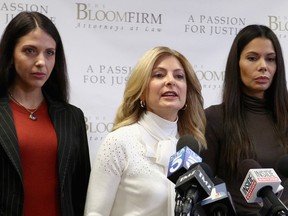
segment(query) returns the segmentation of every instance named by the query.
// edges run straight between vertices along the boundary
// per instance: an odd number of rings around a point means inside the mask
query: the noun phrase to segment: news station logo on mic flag
[[[188,147],[186,146],[185,146],[170,157],[170,161],[169,161],[167,178],[171,181],[175,183],[178,179],[180,175],[173,175],[175,172],[183,174],[188,170],[191,165],[200,162],[202,162],[202,158]]]
[[[199,188],[197,189],[201,190],[201,194],[205,196],[205,198],[211,195],[212,190],[214,186],[213,182],[212,182],[207,174],[201,166],[201,163],[197,163],[199,164],[194,164],[192,169],[188,170],[187,172],[180,176],[176,184],[175,188],[182,197],[184,196],[185,192],[189,190],[189,188],[194,187]]]
[[[214,187],[211,192],[211,195],[205,199],[204,199],[200,202],[197,203],[195,207],[198,214],[199,215],[203,215],[207,216],[212,215],[214,215],[236,216],[236,213],[232,198],[230,194],[227,190],[226,185],[223,180],[222,180],[218,178],[216,178],[212,179],[213,183],[215,180]],[[215,185],[215,183],[219,183],[220,182],[222,183]]]
[[[250,169],[245,178],[240,188],[240,190],[242,194],[248,203],[258,202],[258,203],[262,202],[262,198],[257,196],[257,191],[266,186],[268,182],[270,184],[269,185],[274,193],[280,192],[279,191],[284,188],[280,185],[281,181],[281,180],[273,169],[269,168],[265,168],[267,169]]]

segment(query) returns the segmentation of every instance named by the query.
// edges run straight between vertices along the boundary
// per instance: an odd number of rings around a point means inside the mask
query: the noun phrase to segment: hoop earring
[[[187,102],[182,109],[180,110],[186,110],[187,106]]]
[[[145,108],[146,105],[144,101],[140,100],[140,106],[143,108]]]

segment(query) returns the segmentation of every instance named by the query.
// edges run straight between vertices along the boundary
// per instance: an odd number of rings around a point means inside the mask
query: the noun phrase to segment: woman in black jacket
[[[10,216],[41,215],[83,216],[86,195],[86,191],[90,173],[90,163],[86,130],[83,112],[78,108],[68,103],[68,85],[65,56],[62,42],[59,34],[54,24],[43,14],[36,12],[21,12],[10,21],[5,30],[0,43],[0,171],[0,215]]]

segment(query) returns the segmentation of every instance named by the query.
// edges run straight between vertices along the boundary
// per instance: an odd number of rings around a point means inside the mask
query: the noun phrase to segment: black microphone
[[[198,155],[199,151],[199,147],[198,143],[194,138],[192,135],[185,135],[181,137],[180,137],[177,143],[176,148],[176,153],[170,157],[170,161],[169,161],[167,177],[169,180],[175,184],[180,176],[187,172],[187,171],[191,165],[197,162],[201,162],[202,158]],[[174,212],[175,216],[181,215],[183,207],[182,198],[182,197],[178,192],[176,189],[175,201],[175,205]]]
[[[259,203],[263,202],[263,208],[259,210],[260,215],[269,216],[267,215],[278,216],[283,216],[287,215],[288,211],[287,207],[281,202],[275,194],[284,189],[281,184],[281,180],[276,173],[273,168],[261,168],[260,164],[254,160],[250,159],[241,161],[239,168],[242,175],[245,171],[247,174],[240,189],[241,192],[248,203],[256,202]]]
[[[170,157],[170,161],[169,161],[167,178],[172,182],[175,184],[180,176],[187,172],[187,171],[191,165],[198,162],[202,162],[202,158],[198,155],[199,153],[199,145],[192,135],[185,135],[181,137],[180,137],[178,141],[176,146],[176,150],[177,152]]]
[[[183,205],[182,214],[184,216],[188,214],[192,211],[193,205],[195,205],[199,199],[203,199],[209,196],[210,196],[212,190],[214,186],[213,182],[211,181],[210,176],[212,177],[212,173],[211,169],[207,164],[200,162],[192,165],[189,169],[185,174],[181,175],[176,183],[175,189],[183,198],[182,203],[183,201]]]
[[[216,177],[211,179],[214,183],[214,187],[212,191],[210,196],[198,203],[197,203],[196,207],[195,207],[198,214],[199,215],[204,216],[202,215],[213,216],[236,216],[236,213],[234,205],[230,194],[227,189],[225,182],[221,179]]]

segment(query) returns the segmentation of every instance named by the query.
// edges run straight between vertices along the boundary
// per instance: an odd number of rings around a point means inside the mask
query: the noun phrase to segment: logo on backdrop
[[[268,16],[268,27],[269,27],[276,33],[279,38],[280,39],[284,38],[288,38],[288,17],[284,16],[283,17],[279,16]]]
[[[153,32],[157,33],[162,31],[162,24],[163,14],[159,14],[145,11],[141,12],[131,11],[123,11],[110,8],[104,4],[80,3],[76,3],[76,21],[77,19],[76,28],[96,30],[117,32],[122,31],[147,32]]]
[[[86,84],[93,84],[111,86],[121,86],[125,85],[132,70],[132,66],[120,65],[106,65],[102,64],[100,65],[88,65],[83,75],[83,83]]]
[[[184,33],[202,34],[214,36],[214,35],[218,35],[223,36],[223,35],[234,36],[245,26],[246,26],[246,18],[244,17],[225,16],[209,15],[202,14],[198,15],[190,15],[187,19],[186,24],[184,24]]]
[[[193,67],[198,78],[201,84],[203,89],[212,90],[218,90],[222,88],[224,77],[224,71],[218,71],[214,69],[209,69],[202,65],[193,65]]]
[[[106,116],[85,116],[85,121],[88,139],[88,141],[100,141],[112,130],[113,126],[113,122],[111,122],[107,121]]]
[[[55,23],[55,17],[50,17],[48,14],[49,9],[48,5],[39,4],[35,3],[21,3],[11,2],[11,0],[7,0],[5,1],[0,3],[0,25],[7,25],[15,15],[16,16],[19,12],[24,11],[36,11],[41,13],[47,16],[48,17]]]

